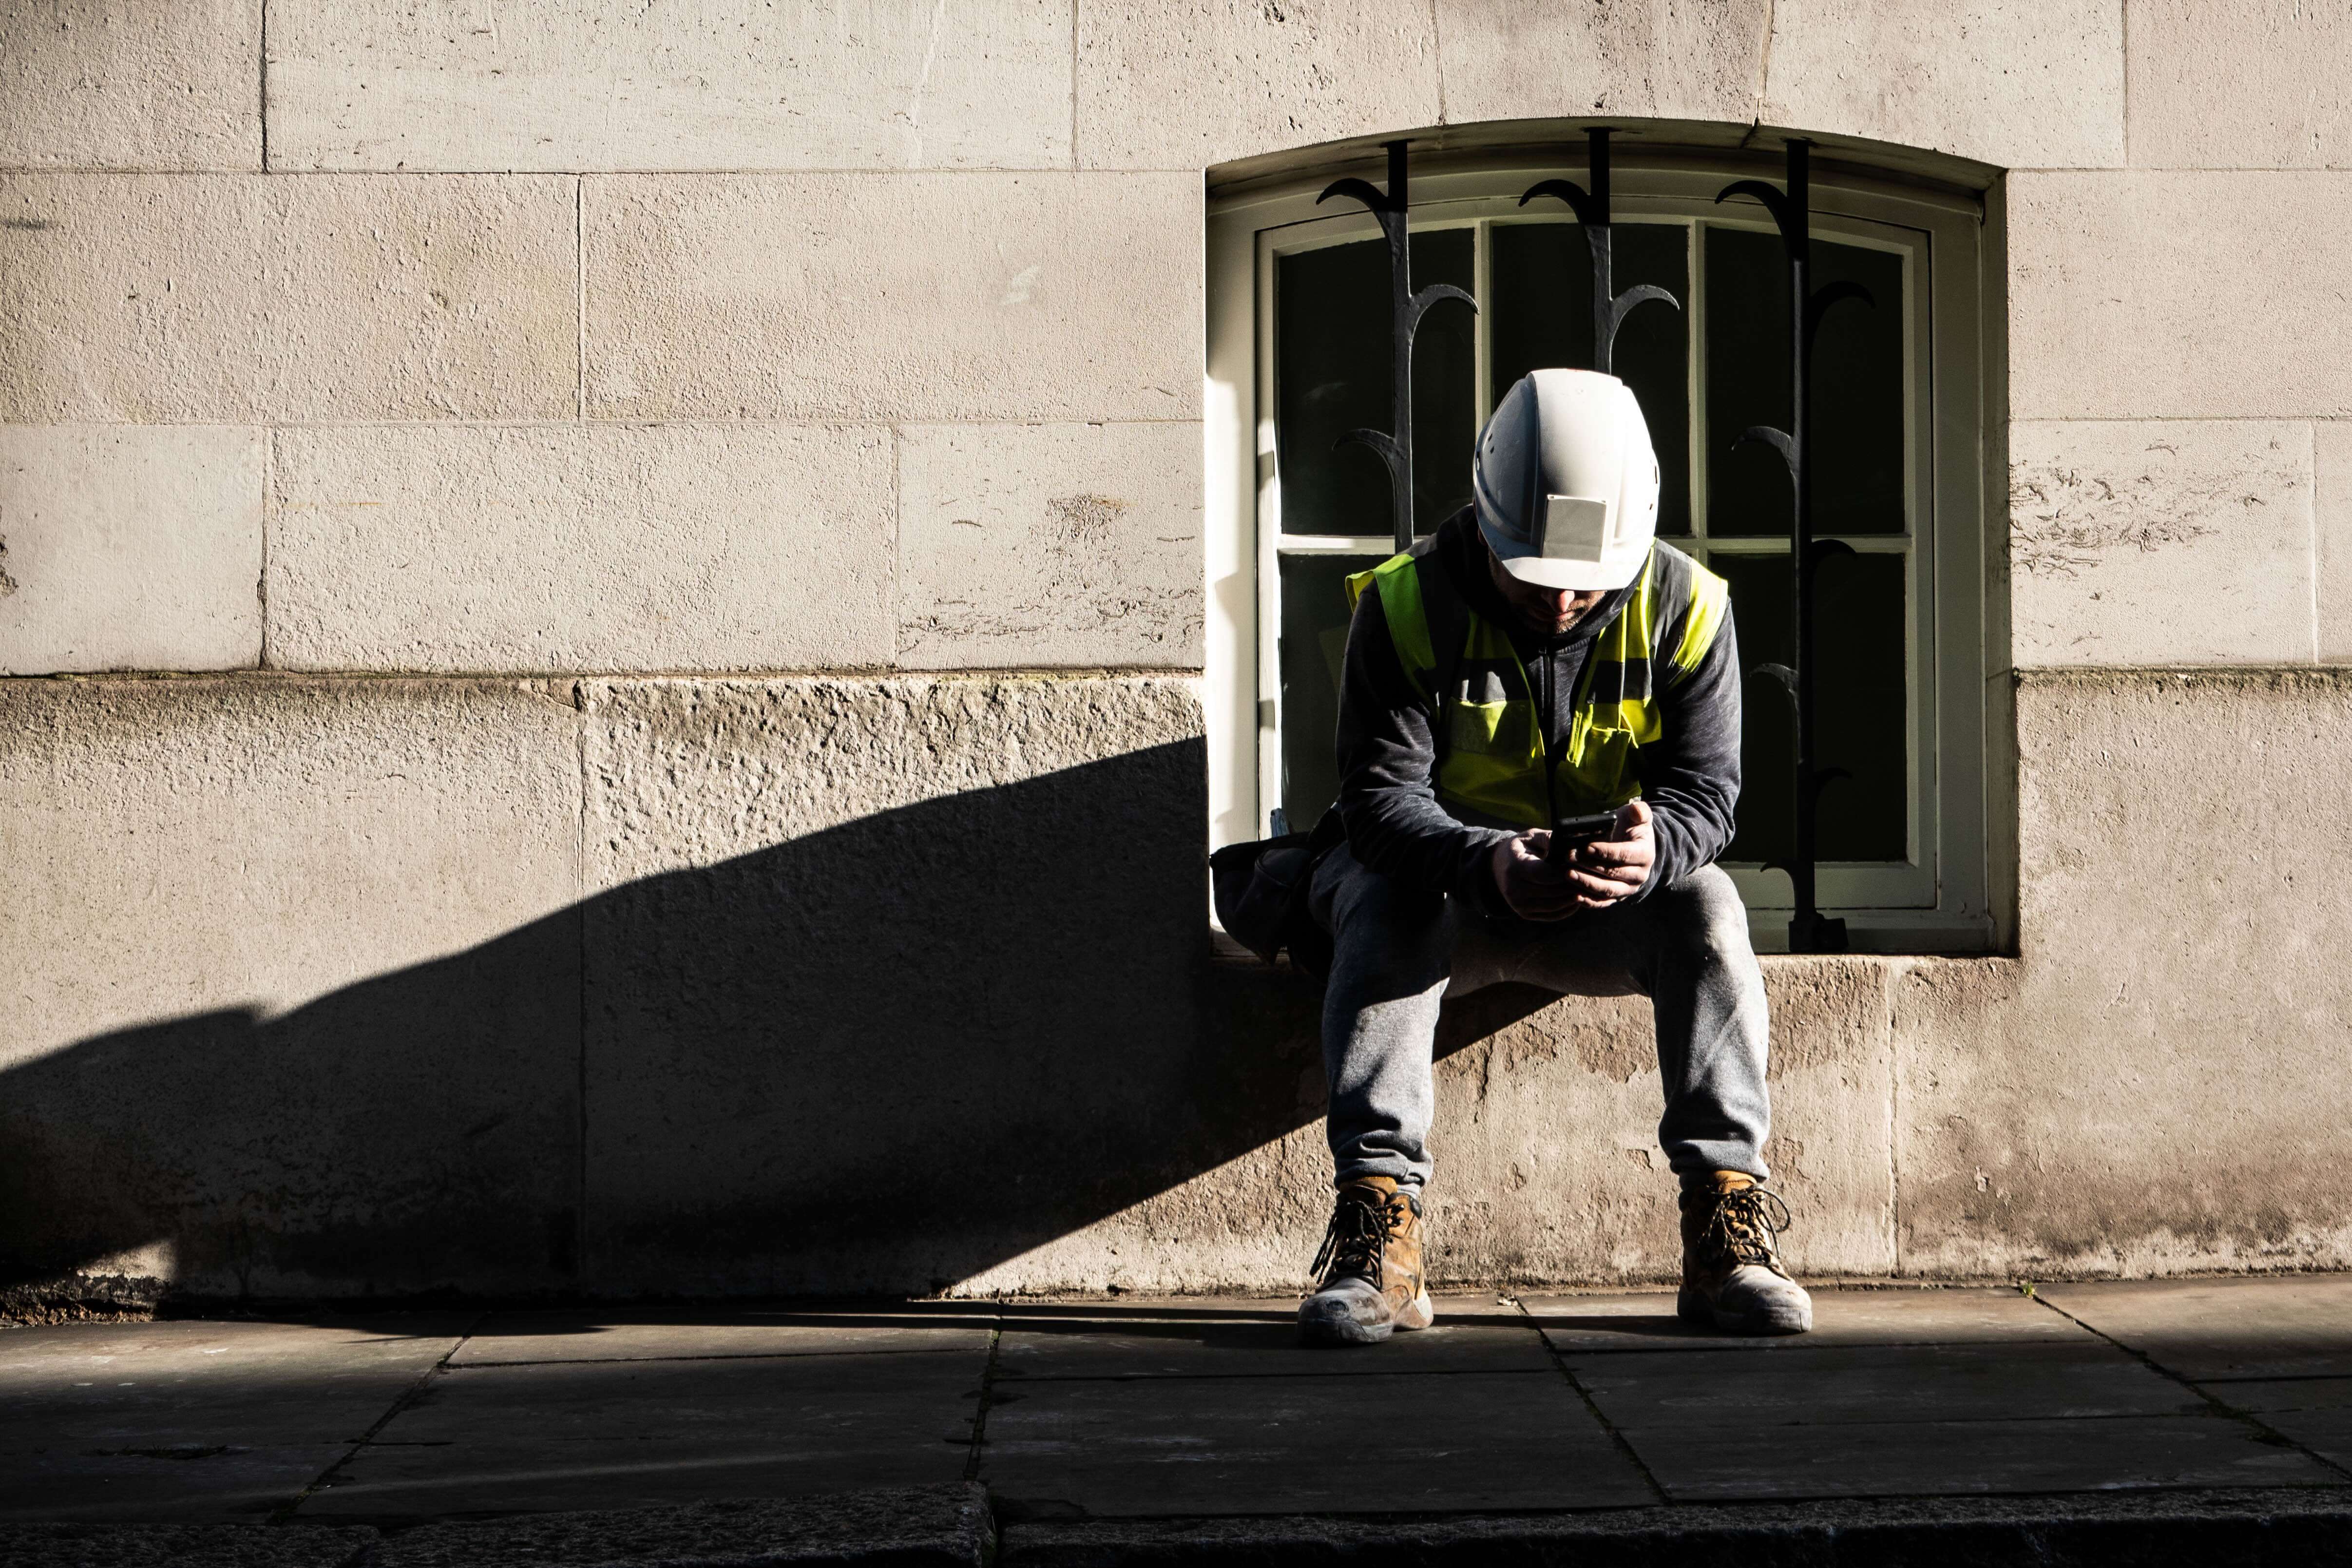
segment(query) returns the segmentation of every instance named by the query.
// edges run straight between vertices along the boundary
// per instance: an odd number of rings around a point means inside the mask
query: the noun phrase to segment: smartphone
[[[1561,819],[1553,826],[1548,861],[1556,864],[1568,862],[1575,850],[1584,845],[1612,838],[1619,814],[1612,810]]]

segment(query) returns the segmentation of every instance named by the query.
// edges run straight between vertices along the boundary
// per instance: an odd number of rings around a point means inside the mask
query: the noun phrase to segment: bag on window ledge
[[[1295,966],[1319,979],[1327,973],[1332,954],[1331,940],[1311,913],[1308,896],[1315,868],[1327,851],[1345,839],[1344,828],[1336,810],[1328,810],[1310,833],[1293,833],[1269,839],[1226,846],[1211,856],[1213,903],[1226,932],[1271,964],[1286,948]]]

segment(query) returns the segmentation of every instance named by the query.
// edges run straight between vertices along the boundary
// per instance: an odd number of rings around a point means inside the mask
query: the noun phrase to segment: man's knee
[[[1342,847],[1318,872],[1318,881],[1327,874],[1330,880],[1319,890],[1328,895],[1318,901],[1336,944],[1361,960],[1442,962],[1453,945],[1457,918],[1447,895],[1412,888],[1389,876],[1365,868]]]
[[[1693,871],[1651,895],[1648,902],[1674,950],[1694,957],[1752,964],[1754,957],[1746,907],[1731,877],[1719,867],[1711,864]]]

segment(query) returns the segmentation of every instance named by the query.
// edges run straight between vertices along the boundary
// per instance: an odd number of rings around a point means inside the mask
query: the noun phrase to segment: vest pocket
[[[1555,781],[1559,807],[1565,816],[1615,807],[1641,792],[1633,775],[1633,758],[1639,742],[1633,730],[1593,724],[1584,729],[1578,743],[1556,771]]]
[[[1454,752],[1524,760],[1535,754],[1531,704],[1518,701],[1499,701],[1484,703],[1456,702],[1448,705],[1447,737],[1449,749]]]

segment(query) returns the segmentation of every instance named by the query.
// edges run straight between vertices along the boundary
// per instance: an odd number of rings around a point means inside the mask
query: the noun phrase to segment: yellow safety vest
[[[1433,784],[1437,795],[1458,818],[1479,825],[1526,828],[1549,827],[1559,817],[1613,808],[1641,793],[1633,762],[1637,747],[1657,742],[1664,734],[1652,674],[1662,629],[1659,546],[1654,543],[1635,588],[1590,651],[1578,685],[1566,747],[1547,784],[1545,735],[1526,669],[1506,634],[1466,607],[1433,553],[1406,552],[1346,580],[1350,611],[1368,585],[1376,587],[1393,646],[1414,690],[1432,706],[1440,755]],[[1675,552],[1692,575],[1687,605],[1668,666],[1674,684],[1696,671],[1714,642],[1728,604],[1727,581]],[[1440,594],[1468,620],[1464,647],[1440,690],[1441,664],[1433,646],[1428,599]]]

